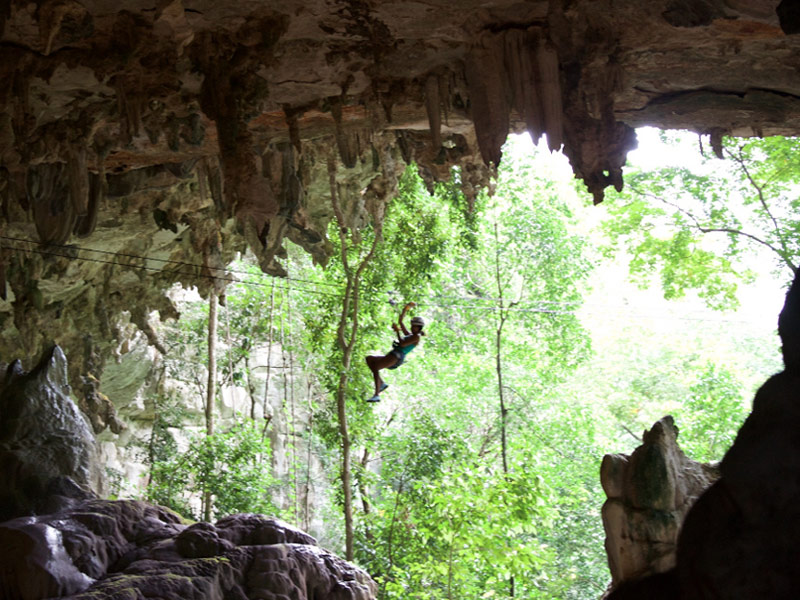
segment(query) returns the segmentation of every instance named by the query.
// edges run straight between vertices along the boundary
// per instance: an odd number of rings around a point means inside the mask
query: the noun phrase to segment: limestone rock
[[[310,536],[280,521],[252,514],[234,515],[221,520],[215,525],[200,522],[186,527],[177,515],[161,507],[135,501],[86,500],[67,511],[49,515],[16,519],[0,524],[0,593],[2,597],[23,600],[58,598],[74,600],[98,600],[124,597],[166,600],[212,599],[273,600],[292,598],[299,600],[371,600],[375,598],[376,586],[366,573],[317,546]]]
[[[601,482],[608,498],[602,509],[603,522],[606,533],[606,547],[613,586],[649,574],[667,571],[674,566],[679,528],[694,500],[714,482],[718,475],[714,469],[687,458],[677,444],[678,431],[671,417],[667,416],[655,423],[643,436],[643,443],[630,455],[605,455],[601,467]]]
[[[38,365],[26,374],[17,360],[8,367],[0,392],[0,508],[0,519],[55,510],[71,499],[90,497],[100,483],[94,439],[84,418],[70,397],[70,388],[67,382],[67,365],[63,352],[57,345],[43,355]]]
[[[122,341],[118,332],[128,319],[139,327],[154,348],[166,350],[148,322],[155,310],[164,319],[176,314],[164,292],[176,283],[199,288],[203,296],[223,291],[226,265],[237,252],[252,250],[265,273],[283,275],[284,240],[295,241],[323,265],[334,248],[326,236],[336,190],[348,203],[348,226],[356,230],[380,214],[396,190],[397,174],[413,162],[428,185],[449,178],[453,166],[470,203],[491,178],[508,131],[528,131],[564,151],[598,203],[609,185],[620,189],[626,154],[636,143],[633,127],[644,125],[692,129],[718,140],[725,133],[748,135],[800,133],[800,77],[795,66],[800,56],[793,3],[774,0],[656,0],[649,2],[598,0],[462,0],[458,2],[290,0],[252,3],[173,0],[152,4],[48,0],[44,2],[5,2],[0,10],[0,142],[0,323],[0,355],[17,356],[21,338],[29,354],[38,354],[57,339],[70,359],[69,380],[96,429],[119,428],[102,388],[105,360]]]

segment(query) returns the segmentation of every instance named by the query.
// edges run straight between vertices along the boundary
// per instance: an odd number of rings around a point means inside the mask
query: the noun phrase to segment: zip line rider
[[[425,334],[422,330],[424,326],[424,320],[418,316],[411,318],[411,332],[407,330],[403,322],[403,318],[408,310],[416,306],[415,302],[409,302],[404,307],[401,312],[397,323],[392,323],[392,328],[397,335],[397,340],[392,342],[392,350],[384,356],[372,355],[366,357],[366,362],[373,374],[375,384],[374,395],[366,401],[371,402],[380,402],[380,393],[389,386],[381,378],[379,371],[383,369],[395,369],[404,363],[406,357],[419,343],[421,339]]]

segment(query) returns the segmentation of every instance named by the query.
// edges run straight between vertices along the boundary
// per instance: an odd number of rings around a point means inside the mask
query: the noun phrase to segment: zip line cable
[[[251,272],[228,268],[206,266],[201,264],[175,260],[95,249],[75,245],[47,244],[47,247],[61,248],[67,251],[78,251],[117,256],[146,261],[151,261],[190,267],[194,269],[206,269],[212,271],[221,271],[226,275],[230,273],[253,276]],[[163,269],[76,256],[69,254],[61,254],[43,249],[32,249],[7,246],[0,246],[4,248],[66,258],[141,269],[160,273]],[[463,296],[436,296],[437,300],[450,301],[445,305],[438,305],[455,307],[460,304],[456,300],[463,300],[472,307],[479,302],[497,302],[497,298],[487,297]],[[315,286],[337,287],[337,284],[288,276],[283,278],[293,282],[309,284]],[[204,278],[235,283],[252,283],[235,278],[216,275],[198,274]],[[0,235],[0,240],[41,245],[37,240]],[[553,304],[565,306],[576,306],[581,304],[577,301],[571,302],[538,300],[536,304]],[[196,274],[183,271],[172,271],[172,273],[191,276]],[[375,294],[380,293],[373,290],[366,290]]]
[[[128,258],[172,264],[197,268],[205,268],[212,271],[221,271],[226,274],[231,273],[246,275],[252,275],[252,273],[245,271],[223,267],[213,267],[195,263],[154,257],[123,253],[118,253],[111,251],[89,248],[76,245],[69,245],[55,244],[49,243],[46,247],[54,247],[72,251],[72,250],[116,256],[122,256]],[[40,245],[39,241],[23,238],[0,235],[0,240],[6,240],[10,241]],[[336,287],[335,283],[321,282],[296,278],[286,278],[293,281]],[[219,278],[223,281],[228,279]],[[16,249],[25,250],[20,248],[13,248]]]
[[[78,261],[91,262],[160,273],[165,271],[160,269],[143,265],[137,265],[84,257],[73,256],[39,249],[27,248],[21,248],[0,244],[0,248],[32,253],[48,256],[60,257]],[[267,289],[269,284],[243,280],[232,277],[221,277],[200,272],[168,271],[172,274],[189,276],[240,284]],[[483,306],[477,306],[469,307],[465,305],[459,306],[452,304],[443,304],[428,302],[419,302],[418,306],[431,306],[447,308],[462,308],[469,310],[498,311],[501,307]],[[511,310],[515,312],[525,312],[559,314],[575,314],[574,311],[556,311],[552,310],[511,307],[503,310]],[[340,295],[309,288],[301,288],[297,291],[324,296],[338,298]],[[200,265],[171,261],[199,269],[204,268]],[[132,255],[124,255],[128,257],[147,261],[147,257],[136,257]]]
[[[39,248],[24,248],[0,243],[0,248],[62,258],[77,261],[90,262],[159,273],[166,273],[240,284],[269,290],[274,286],[274,282],[266,283],[203,273],[203,269],[222,272],[226,274],[235,273],[252,276],[257,275],[245,271],[207,266],[195,263],[165,259],[64,245],[52,244],[48,246],[71,251],[91,252],[146,261],[153,261],[193,268],[191,272],[178,270],[169,271],[159,268],[75,255],[50,251]],[[557,310],[553,308],[534,308],[521,306],[503,307],[477,304],[484,302],[498,302],[490,297],[448,296],[436,296],[415,303],[420,307],[448,308],[467,311],[495,312],[501,310],[506,310],[516,313],[525,313],[559,315],[577,315],[578,311],[569,309]],[[628,311],[626,307],[616,307],[612,305],[590,305],[577,302],[547,301],[534,301],[536,305],[548,304],[565,307],[574,306],[606,308],[601,317],[613,320],[646,319],[673,319],[691,321],[723,323],[749,323],[750,321],[739,319],[711,319],[700,317],[638,314]],[[291,277],[286,277],[287,280],[302,284],[294,288],[299,292],[333,298],[339,298],[338,294],[316,289],[317,284],[335,288],[336,284]],[[0,235],[0,240],[40,245],[39,241]],[[626,319],[615,318],[609,314],[609,310],[620,313],[624,310]],[[372,290],[365,290],[367,294],[379,295],[383,293]],[[450,299],[450,302],[436,302]]]
[[[144,265],[127,264],[120,262],[111,261],[94,258],[74,256],[55,252],[49,252],[45,250],[29,248],[23,248],[0,244],[0,248],[43,255],[59,257],[77,261],[91,262],[160,273],[167,273],[192,277],[235,283],[268,289],[275,283],[263,283],[238,279],[234,277],[223,277],[195,271],[191,272],[178,270],[170,271]],[[309,289],[302,290],[320,295],[339,298],[337,294]],[[190,266],[194,269],[201,270],[205,266],[188,263],[180,263],[180,261],[172,261],[186,266]],[[125,255],[131,258],[136,258],[148,261],[148,257],[137,257],[133,255]]]
[[[114,256],[122,256],[128,258],[145,261],[153,261],[189,267],[200,270],[222,271],[226,274],[233,273],[253,276],[250,272],[233,269],[227,269],[180,261],[123,253],[118,253],[75,246],[50,244],[50,247],[61,248],[67,251],[75,251],[92,252]],[[163,273],[163,269],[141,265],[137,265],[86,257],[75,256],[71,254],[55,252],[44,249],[24,248],[0,244],[1,248],[64,258],[80,261],[97,263]],[[497,302],[492,297],[480,298],[460,296],[443,296],[435,298],[445,300],[450,299],[465,300],[466,304],[453,301],[445,304],[433,303],[425,303],[426,306],[457,307],[462,305],[474,310],[498,310],[497,307],[489,306],[485,307],[475,306],[475,302]],[[242,284],[266,287],[265,283],[251,282],[233,277],[227,277],[199,272],[191,272],[176,270],[167,272],[174,274]],[[323,285],[336,288],[336,284],[325,282],[317,282],[310,280],[293,277],[285,277],[289,281],[316,286]],[[40,245],[35,240],[0,235],[1,240]],[[299,286],[302,291],[314,294],[338,298],[338,294],[325,292],[310,288]],[[575,305],[580,303],[560,303],[556,301],[537,301],[537,304],[552,304]],[[518,308],[514,311],[551,312],[542,310]],[[374,290],[365,290],[369,293],[380,294]]]

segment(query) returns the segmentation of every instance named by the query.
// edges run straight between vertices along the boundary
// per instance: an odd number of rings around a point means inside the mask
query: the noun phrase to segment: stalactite
[[[61,43],[73,41],[90,36],[94,31],[93,17],[82,4],[73,0],[52,0],[38,3],[37,13],[38,19],[40,43],[43,48],[42,52],[45,57],[51,54],[58,38]]]
[[[452,109],[451,94],[451,84],[452,74],[449,73],[445,76],[441,76],[437,78],[439,86],[439,93],[440,103],[443,114],[445,125],[449,125],[449,115]]]
[[[202,144],[205,137],[205,128],[203,124],[202,119],[199,113],[193,112],[182,120],[181,134],[181,138],[186,142],[192,146],[199,146]]]
[[[544,132],[543,111],[540,95],[541,89],[538,64],[534,64],[539,35],[537,30],[522,31],[518,30],[511,30],[505,33],[505,63],[512,90],[512,104],[517,113],[525,122],[527,128],[534,140],[538,140]]]
[[[78,218],[74,230],[75,235],[82,238],[90,236],[95,229],[100,208],[104,200],[105,182],[105,176],[102,171],[101,173],[89,173],[89,183],[88,204],[86,214]]]
[[[289,138],[292,145],[298,154],[302,154],[302,147],[299,126],[299,121],[298,117],[303,113],[300,109],[295,109],[284,105],[283,109],[289,133]]]
[[[471,50],[466,60],[465,71],[471,105],[470,110],[481,155],[486,164],[499,165],[502,154],[502,146],[507,136],[510,124],[509,120],[510,108],[508,100],[509,92],[503,62],[503,46],[501,37],[487,35],[480,44]]]
[[[195,166],[194,175],[198,184],[198,193],[201,200],[205,200],[209,195],[207,171],[207,159],[202,157]]]
[[[708,132],[712,149],[716,157],[720,159],[724,159],[722,140],[724,135],[728,135],[728,132],[722,128],[711,128]]]
[[[340,97],[334,97],[329,99],[330,101],[331,113],[334,119],[335,125],[335,136],[340,158],[343,164],[348,168],[353,168],[356,166],[359,152],[358,149],[353,147],[354,138],[352,134],[346,134],[343,126],[342,101]]]
[[[67,242],[75,224],[76,216],[72,203],[69,199],[68,185],[65,165],[61,163],[44,163],[39,165],[29,166],[26,179],[26,193],[33,211],[34,221],[39,239],[43,243],[63,244]]]
[[[295,161],[294,150],[291,145],[285,145],[281,150],[282,165],[279,201],[280,205],[279,213],[288,220],[291,221],[296,211],[300,205],[303,195],[303,190],[302,183],[297,173]]]
[[[429,75],[426,80],[425,85],[425,103],[432,140],[433,147],[436,149],[440,148],[442,144],[441,133],[441,115],[439,78],[435,75]]]
[[[124,146],[130,144],[133,138],[139,135],[142,121],[142,103],[140,99],[134,96],[129,96],[127,89],[136,89],[137,86],[128,84],[123,76],[118,75],[114,79],[114,85],[117,98],[117,104],[119,120],[120,134],[120,139]]]
[[[88,212],[89,196],[89,177],[86,162],[86,148],[82,146],[76,147],[71,147],[68,154],[67,167],[70,197],[75,214],[80,217],[86,216]]]
[[[539,40],[536,56],[541,82],[542,109],[549,147],[551,151],[559,149],[563,142],[563,102],[561,90],[558,57],[556,50],[543,38]]]
[[[204,171],[211,197],[217,210],[221,212],[224,210],[223,179],[221,169],[218,164],[211,164],[209,159],[203,159]]]

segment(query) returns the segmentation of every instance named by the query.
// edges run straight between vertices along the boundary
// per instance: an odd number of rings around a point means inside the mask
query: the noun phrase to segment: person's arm
[[[410,333],[403,322],[403,319],[407,311],[411,308],[415,307],[417,305],[413,302],[408,302],[403,308],[400,314],[399,319],[399,325],[403,332],[404,336],[408,336]]]
[[[406,347],[410,345],[415,345],[419,343],[420,337],[418,334],[408,334],[400,339],[397,344],[402,347]]]

